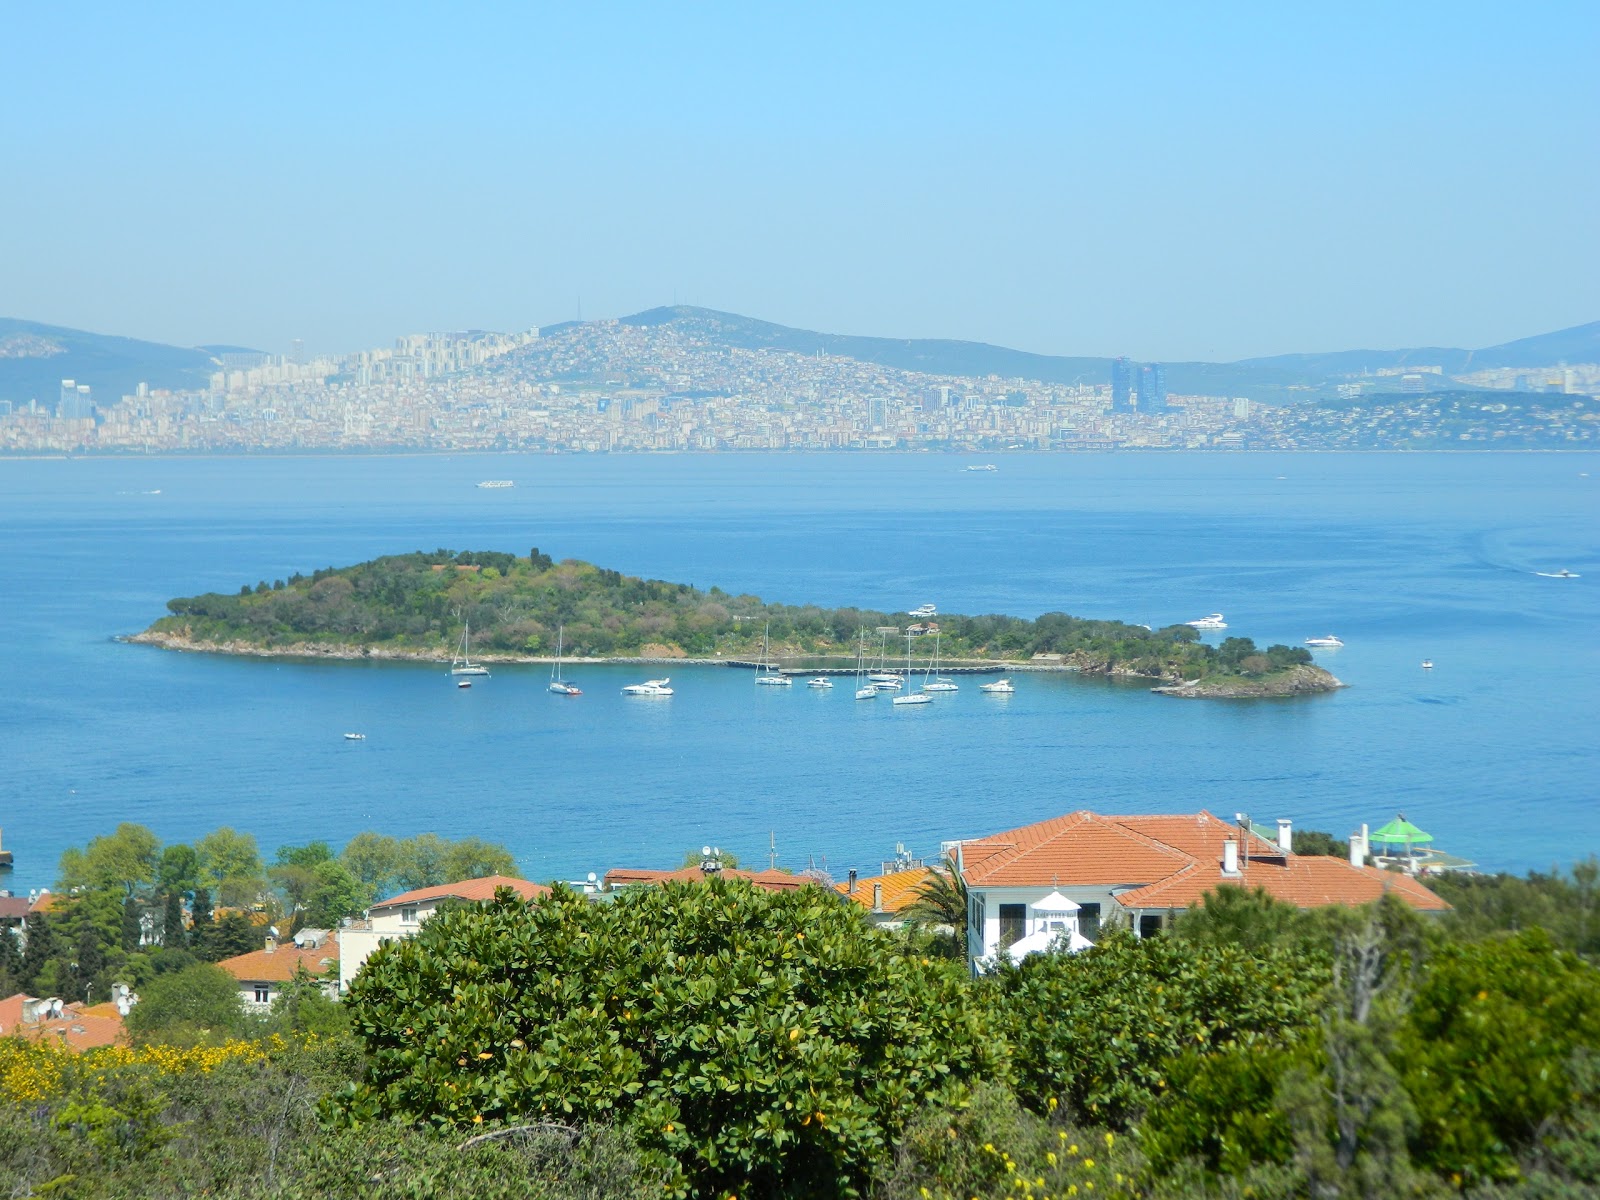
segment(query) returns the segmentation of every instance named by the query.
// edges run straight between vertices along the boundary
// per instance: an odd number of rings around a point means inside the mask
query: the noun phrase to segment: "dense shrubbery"
[[[1423,919],[1397,902],[1304,914],[1229,888],[1179,920],[1171,936],[1141,941],[1112,932],[1083,955],[1036,958],[976,982],[818,888],[773,896],[732,881],[629,892],[599,904],[562,891],[529,905],[510,898],[446,912],[372,958],[348,1003],[355,1033],[180,1048],[155,1043],[83,1055],[0,1039],[0,1175],[19,1195],[103,1196],[414,1197],[863,1196],[890,1200],[1076,1196],[1277,1200],[1461,1196],[1484,1200],[1575,1200],[1600,1193],[1600,971],[1538,930],[1509,933]],[[154,991],[179,1039],[209,1015]]]
[[[535,548],[528,559],[494,552],[415,552],[293,578],[284,586],[175,599],[152,629],[214,642],[241,641],[270,648],[305,643],[349,644],[448,654],[470,622],[473,648],[486,653],[551,655],[561,628],[566,652],[577,657],[658,653],[734,657],[757,655],[768,628],[774,649],[790,655],[855,655],[859,630],[907,624],[907,616],[864,610],[766,604],[756,597],[638,578],[573,560],[556,563]],[[1087,668],[1167,678],[1269,673],[1312,661],[1306,650],[1278,645],[1260,651],[1249,638],[1229,638],[1216,650],[1203,644],[1188,624],[1159,629],[1048,613],[1035,620],[996,615],[940,615],[941,651],[946,657],[1025,659],[1041,652],[1081,656]],[[904,648],[894,640],[887,648],[891,664]],[[920,659],[931,653],[931,643],[917,650]]]

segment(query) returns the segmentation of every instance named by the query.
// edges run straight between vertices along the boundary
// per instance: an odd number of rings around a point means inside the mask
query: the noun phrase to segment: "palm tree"
[[[926,878],[915,890],[916,899],[904,910],[904,917],[910,923],[947,932],[953,942],[956,957],[964,956],[967,938],[968,890],[964,880],[957,870],[953,859],[948,858],[941,867],[930,868]]]

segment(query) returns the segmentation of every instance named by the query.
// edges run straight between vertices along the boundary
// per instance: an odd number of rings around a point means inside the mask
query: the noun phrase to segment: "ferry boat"
[[[671,679],[662,679],[650,680],[637,684],[626,685],[622,689],[623,695],[655,697],[666,697],[674,694],[669,685]]]
[[[1194,628],[1204,630],[1220,630],[1228,627],[1221,612],[1215,612],[1202,618],[1184,622]]]
[[[1332,648],[1341,647],[1345,644],[1337,636],[1330,634],[1323,637],[1312,637],[1304,640],[1304,644],[1311,647]]]
[[[485,480],[479,482],[476,486],[481,489],[502,489],[513,488],[515,485],[513,480]]]

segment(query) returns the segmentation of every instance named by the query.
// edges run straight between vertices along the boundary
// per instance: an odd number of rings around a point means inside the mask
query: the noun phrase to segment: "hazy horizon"
[[[202,7],[5,8],[0,26],[18,53],[1,85],[0,137],[11,185],[0,190],[0,311],[18,318],[179,345],[236,344],[279,353],[298,337],[313,354],[385,344],[402,332],[470,328],[511,330],[687,303],[827,333],[980,341],[1045,354],[1220,361],[1287,353],[1425,346],[1483,347],[1585,323],[1600,315],[1600,168],[1594,157],[1600,11],[1573,3],[1510,11],[1487,5],[1346,6],[1336,10],[1026,7],[997,15],[942,5],[669,11],[640,7],[441,10],[407,5],[280,8],[268,16]]]

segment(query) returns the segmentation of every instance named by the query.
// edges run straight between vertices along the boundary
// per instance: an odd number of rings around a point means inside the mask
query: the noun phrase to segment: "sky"
[[[1600,319],[1600,4],[1276,3],[824,4],[99,4],[0,0],[0,315],[186,345],[226,343],[282,353],[296,337],[315,353],[387,345],[399,333],[472,328],[515,329],[684,302],[835,333],[978,339],[1044,353],[1222,360],[1287,352],[1431,345],[1477,347]]]

